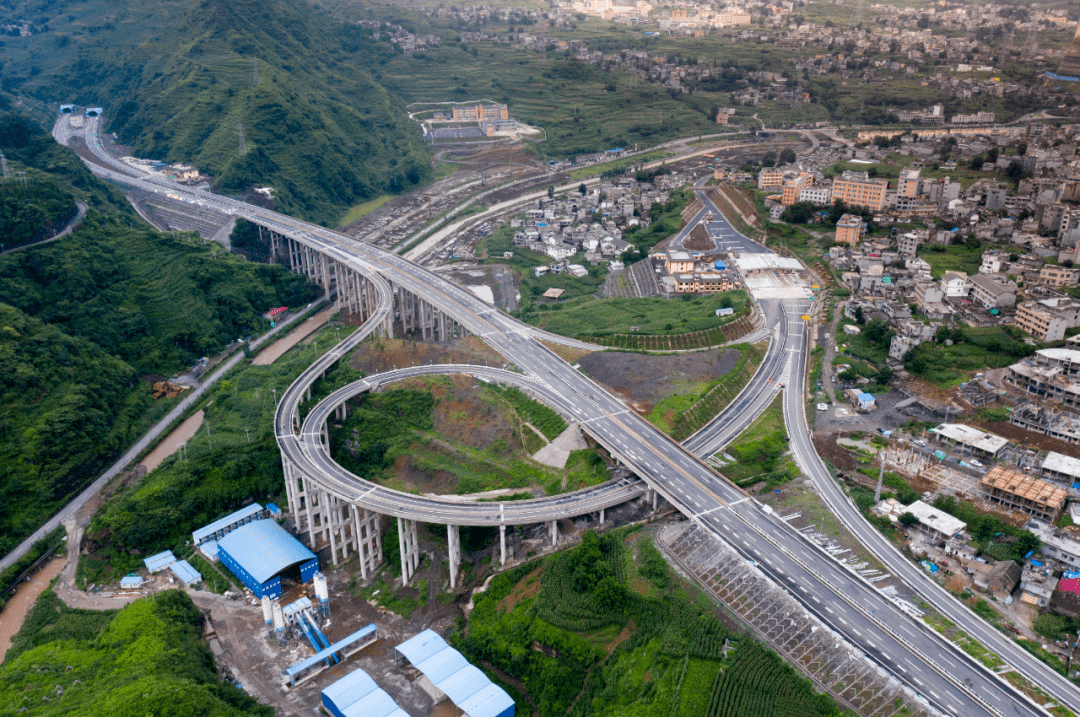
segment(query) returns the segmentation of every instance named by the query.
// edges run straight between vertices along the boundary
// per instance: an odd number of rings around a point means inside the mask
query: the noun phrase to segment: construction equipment
[[[182,392],[186,391],[188,387],[174,384],[168,381],[163,381],[152,384],[152,396],[155,400],[162,398],[173,398],[180,395]]]

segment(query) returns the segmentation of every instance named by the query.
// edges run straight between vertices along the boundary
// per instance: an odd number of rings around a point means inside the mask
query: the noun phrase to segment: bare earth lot
[[[730,372],[739,360],[741,352],[734,349],[716,349],[707,351],[682,354],[656,355],[616,352],[600,352],[587,355],[579,362],[584,373],[602,384],[637,410],[647,412],[665,398],[675,393],[686,393],[692,386],[713,381]]]

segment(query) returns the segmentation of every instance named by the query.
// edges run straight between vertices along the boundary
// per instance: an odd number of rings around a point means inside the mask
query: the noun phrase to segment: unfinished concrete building
[[[992,502],[1006,507],[1023,511],[1042,520],[1052,523],[1056,522],[1065,504],[1067,492],[1051,483],[999,465],[987,472],[979,482],[980,493]]]

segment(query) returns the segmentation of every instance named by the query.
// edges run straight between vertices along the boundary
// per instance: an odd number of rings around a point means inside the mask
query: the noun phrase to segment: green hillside
[[[528,703],[540,717],[720,717],[751,715],[758,717],[831,717],[841,715],[836,705],[775,653],[755,642],[749,635],[728,629],[717,617],[710,599],[675,574],[653,543],[652,537],[635,526],[600,535],[587,531],[580,546],[496,575],[485,592],[477,595],[467,622],[469,631],[453,633],[451,640],[472,662],[500,670],[495,675],[521,705]]]
[[[15,167],[22,167],[57,189],[57,198],[70,202],[76,197],[91,206],[82,225],[69,237],[0,257],[0,454],[0,554],[6,553],[94,478],[172,406],[176,400],[154,401],[141,374],[172,375],[203,355],[214,355],[235,338],[261,333],[270,325],[260,314],[277,305],[303,306],[316,294],[303,278],[280,267],[248,262],[209,246],[196,236],[165,234],[133,226],[137,220],[114,190],[92,178],[74,154],[20,119],[0,118],[0,147]],[[0,236],[9,236],[10,226],[0,215]]]
[[[103,106],[105,127],[141,156],[190,162],[215,177],[224,192],[240,192],[252,184],[274,186],[279,210],[328,224],[335,223],[348,207],[369,198],[408,189],[429,178],[430,170],[418,125],[407,119],[400,101],[373,78],[369,69],[395,55],[387,41],[377,42],[355,25],[341,22],[301,0],[157,0],[145,3],[65,0],[42,7],[34,26],[47,30],[26,38],[6,37],[0,51],[4,91],[49,101]],[[238,124],[242,123],[247,153],[240,155]]]
[[[139,600],[118,611],[73,610],[66,606],[49,590],[37,601],[22,630],[18,633],[0,671],[0,699],[5,704],[4,715],[22,712],[41,717],[64,715],[122,717],[150,715],[167,716],[240,717],[244,715],[272,716],[274,711],[218,677],[211,652],[200,639],[205,619],[185,593],[175,589],[157,594],[154,601]]]

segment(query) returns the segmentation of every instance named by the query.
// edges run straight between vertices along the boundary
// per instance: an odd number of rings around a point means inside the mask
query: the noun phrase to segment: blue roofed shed
[[[258,597],[265,595],[272,598],[281,596],[280,574],[293,567],[300,565],[300,577],[303,582],[310,580],[318,569],[318,560],[313,553],[274,521],[265,519],[249,523],[234,530],[218,541],[219,556],[222,563]]]
[[[128,575],[120,580],[120,589],[140,589],[143,583],[143,578],[137,575]]]
[[[443,649],[426,660],[416,666],[422,672],[434,683],[439,683],[468,666],[468,661],[458,651]]]
[[[335,717],[408,717],[407,713],[400,709],[390,695],[378,687],[374,680],[363,670],[358,669],[325,688],[322,692],[322,703],[326,710]]]
[[[435,654],[443,650],[448,646],[445,640],[431,629],[426,629],[395,648],[398,660],[406,659],[415,666],[417,666]]]
[[[514,702],[505,691],[496,685],[489,682],[487,686],[458,705],[469,717],[501,717],[514,715]]]
[[[217,561],[219,558],[219,554],[217,541],[213,540],[207,540],[198,546],[198,549],[212,561]]]
[[[185,585],[190,586],[198,583],[202,581],[201,574],[190,565],[187,560],[180,560],[173,563],[170,567],[172,571]]]
[[[153,556],[144,559],[144,564],[149,571],[153,574],[164,570],[177,560],[171,551],[164,551]]]
[[[513,700],[480,670],[471,664],[456,650],[449,645],[436,633],[429,628],[396,647],[397,660],[407,660],[423,674],[418,683],[438,702],[447,697],[469,717],[513,717],[515,708]]]
[[[434,683],[450,700],[459,706],[471,696],[483,689],[491,683],[484,673],[476,667],[467,663],[464,668],[438,682]],[[446,648],[450,651],[454,648]]]

